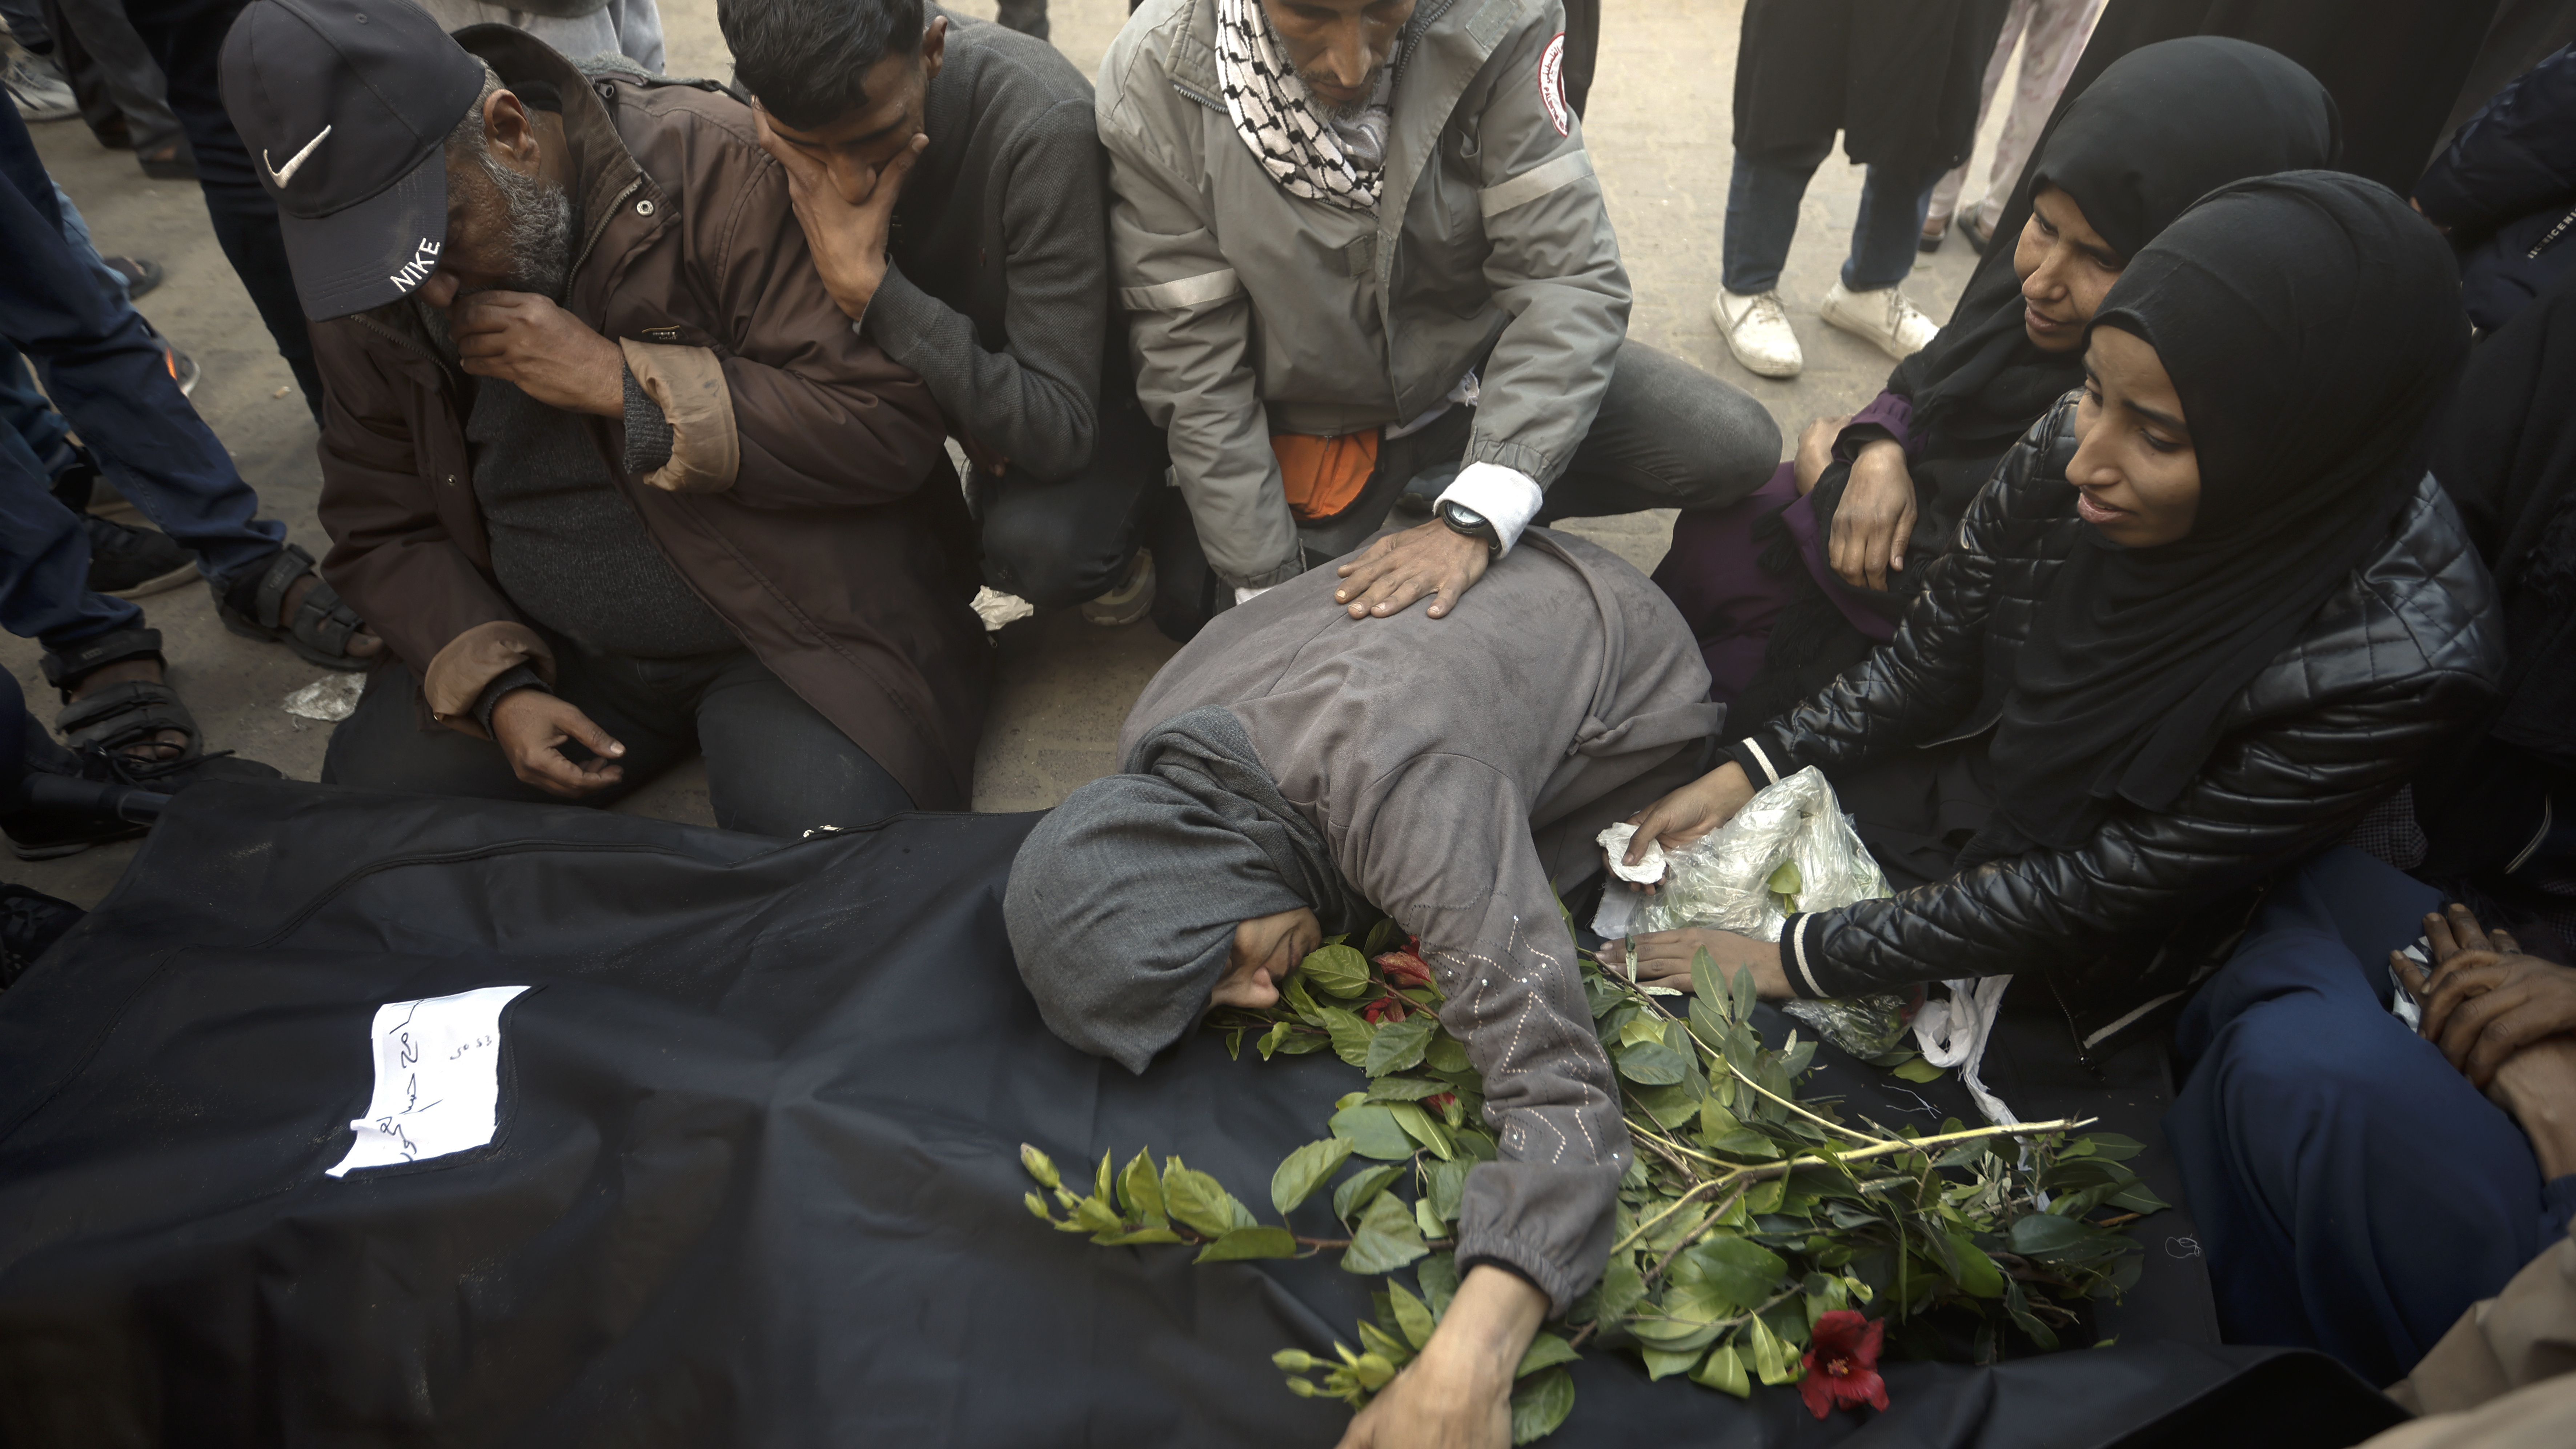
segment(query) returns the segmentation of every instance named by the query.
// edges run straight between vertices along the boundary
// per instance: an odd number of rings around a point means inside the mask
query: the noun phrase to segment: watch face
[[[1482,529],[1488,521],[1480,514],[1461,504],[1452,502],[1443,505],[1445,516],[1453,525],[1466,530]]]

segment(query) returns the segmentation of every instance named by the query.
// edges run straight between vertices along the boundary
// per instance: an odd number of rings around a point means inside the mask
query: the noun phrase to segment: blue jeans
[[[1800,203],[1814,172],[1833,148],[1831,137],[1811,146],[1766,153],[1735,152],[1726,212],[1722,254],[1722,283],[1729,292],[1749,296],[1776,288],[1797,228]],[[1917,255],[1918,239],[1939,170],[1916,174],[1869,166],[1841,282],[1849,291],[1873,291],[1895,286],[1909,274]]]
[[[2193,1064],[2165,1124],[2209,1258],[2220,1323],[2230,1342],[2318,1347],[2380,1385],[2402,1378],[2474,1301],[2492,1295],[2563,1230],[2576,1200],[2576,1174],[2545,1183],[2523,1131],[2424,1040],[2386,1011],[2388,953],[2414,942],[2439,893],[2348,846],[2329,852],[2284,878],[2229,961],[2179,1019],[2175,1046]]]
[[[0,337],[0,425],[15,431],[49,476],[57,478],[75,462],[69,426],[37,386],[21,354]],[[121,308],[129,303],[126,278],[100,258],[82,216],[56,183],[53,190],[67,237],[99,283],[112,308]]]
[[[162,350],[129,304],[105,296],[88,262],[72,241],[64,209],[15,108],[0,108],[0,257],[0,336],[28,353],[42,370],[52,398],[123,495],[180,544],[194,551],[217,589],[266,564],[285,540],[281,523],[256,518],[258,499],[170,377]],[[139,616],[129,603],[97,598],[86,604],[53,593],[86,594],[87,540],[79,519],[52,499],[40,459],[35,476],[0,478],[0,532],[9,551],[0,626],[54,646],[83,639]],[[77,564],[68,559],[69,535],[79,535]],[[12,476],[26,471],[22,457],[7,467]]]

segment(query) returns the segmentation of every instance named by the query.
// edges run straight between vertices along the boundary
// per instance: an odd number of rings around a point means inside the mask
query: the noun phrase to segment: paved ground
[[[1586,129],[1637,294],[1631,333],[1753,391],[1782,423],[1785,451],[1809,417],[1853,408],[1876,392],[1890,363],[1879,351],[1822,325],[1813,311],[1840,266],[1861,173],[1834,158],[1816,176],[1784,285],[1809,364],[1799,380],[1768,382],[1735,367],[1709,317],[1729,169],[1730,97],[1740,6],[1735,0],[1607,0],[1600,68]],[[47,164],[83,211],[103,250],[153,257],[167,267],[170,281],[138,305],[157,327],[200,359],[206,374],[193,400],[292,537],[318,555],[327,543],[313,519],[319,482],[311,419],[208,227],[196,186],[144,179],[128,154],[101,151],[76,121],[36,128]],[[1172,650],[1148,623],[1108,632],[1069,612],[1015,623],[998,635],[999,687],[979,760],[978,809],[1039,809],[1111,767],[1114,735],[1133,696]],[[282,650],[225,633],[201,585],[145,600],[149,623],[165,632],[175,680],[215,746],[268,762],[299,779],[318,776],[329,726],[288,715],[280,701],[323,673]],[[47,864],[0,859],[0,875],[89,904],[105,893],[134,851],[126,844]],[[672,72],[729,74],[712,0],[662,0]],[[1088,73],[1124,18],[1123,0],[1054,0],[1054,39]],[[688,764],[620,808],[709,824],[702,768]],[[1908,290],[1934,316],[1943,317],[1976,260],[1956,241],[1919,265]],[[1648,569],[1667,548],[1669,513],[1579,526]],[[15,674],[43,717],[53,710],[30,642],[0,637],[0,664]],[[968,13],[989,14],[989,0],[967,0]]]

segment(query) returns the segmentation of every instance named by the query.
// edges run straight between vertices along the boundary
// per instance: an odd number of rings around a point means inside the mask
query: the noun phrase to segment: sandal
[[[364,621],[319,577],[289,618],[283,600],[296,581],[315,570],[313,557],[296,545],[286,544],[265,568],[217,594],[218,618],[230,632],[242,637],[283,644],[305,661],[330,669],[354,672],[371,668],[371,661],[347,653],[348,640],[364,630]]]
[[[175,691],[165,683],[131,680],[101,687],[68,704],[55,721],[72,750],[133,759],[138,764],[177,763],[195,759],[202,754],[202,737],[197,723]],[[146,757],[127,753],[139,745],[171,746],[157,738],[162,731],[181,731],[187,738],[175,755]]]
[[[1973,214],[1958,222],[1958,229],[1973,251],[1982,255],[1993,241],[1993,231],[1980,228]]]

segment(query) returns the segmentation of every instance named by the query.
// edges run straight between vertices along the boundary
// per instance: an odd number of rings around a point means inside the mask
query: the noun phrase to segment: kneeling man
[[[1111,158],[1113,260],[1147,410],[1167,431],[1173,470],[1213,576],[1241,599],[1367,540],[1407,491],[1443,517],[1385,538],[1342,569],[1346,586],[1327,597],[1357,616],[1387,617],[1429,592],[1441,617],[1532,521],[1732,504],[1759,487],[1777,466],[1779,430],[1760,402],[1689,364],[1625,339],[1631,294],[1598,182],[1563,87],[1565,12],[1552,0],[1148,0],[1108,49],[1098,80],[1099,135]]]
[[[263,155],[328,388],[320,516],[334,543],[323,570],[410,669],[379,669],[358,711],[335,732],[322,778],[332,784],[491,798],[611,800],[701,747],[718,824],[773,836],[968,803],[990,653],[971,611],[971,538],[930,392],[850,328],[815,273],[782,170],[761,148],[754,113],[721,93],[621,69],[588,75],[524,32],[482,25],[449,37],[406,1],[254,0],[226,39],[226,104],[249,146]]]
[[[1425,1352],[1354,1427],[1362,1443],[1403,1444],[1504,1440],[1512,1372],[1544,1315],[1561,1314],[1600,1276],[1610,1243],[1616,1185],[1631,1159],[1612,1072],[1599,1044],[1552,888],[1598,868],[1593,836],[1698,768],[1720,716],[1690,633],[1646,578],[1607,551],[1567,535],[1534,529],[1482,579],[1476,607],[1436,621],[1422,608],[1361,622],[1332,607],[1333,577],[1318,570],[1220,615],[1149,684],[1121,733],[1122,772],[1082,786],[1034,829],[1015,862],[1004,910],[1021,971],[1050,1027],[1072,1044],[1140,1071],[1215,1004],[1263,1007],[1324,933],[1354,929],[1373,905],[1414,934],[1447,999],[1440,1018],[1482,1076],[1500,1157],[1469,1175],[1460,1228],[1461,1292]]]

